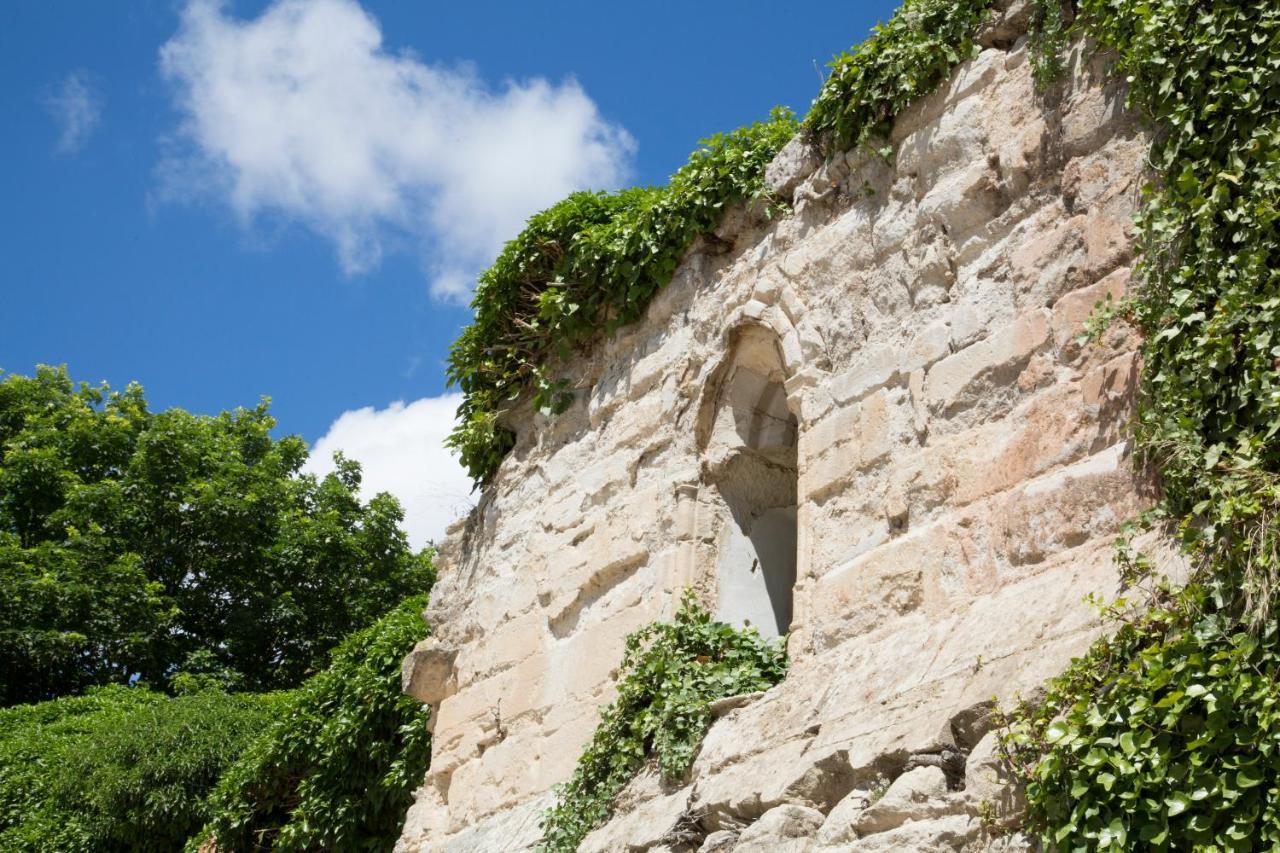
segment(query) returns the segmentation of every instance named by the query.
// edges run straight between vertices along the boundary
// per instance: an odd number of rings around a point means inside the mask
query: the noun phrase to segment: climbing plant
[[[1150,159],[1156,173],[1137,223],[1142,259],[1138,293],[1110,312],[1130,320],[1144,334],[1142,395],[1136,423],[1136,444],[1160,472],[1164,496],[1148,520],[1172,527],[1197,567],[1189,584],[1177,592],[1158,586],[1152,597],[1107,608],[1122,626],[1052,683],[1045,703],[1016,713],[1007,742],[1026,779],[1030,824],[1049,846],[1077,850],[1262,850],[1280,846],[1280,720],[1280,643],[1274,613],[1280,567],[1276,514],[1280,499],[1280,228],[1280,7],[1271,0],[1082,0],[1073,29],[1114,52],[1115,72],[1129,81],[1129,105],[1149,119],[1153,132]],[[1137,583],[1155,566],[1123,549],[1127,580]]]
[[[403,657],[428,632],[421,616],[427,596],[410,597],[372,626],[347,637],[333,652],[331,665],[291,693],[274,720],[220,779],[207,801],[208,823],[187,844],[188,851],[206,849],[211,840],[219,850],[328,850],[361,851],[390,850],[398,836],[415,787],[420,783],[429,759],[428,708],[401,692],[400,674]]]
[[[886,136],[893,118],[909,104],[935,91],[958,63],[977,55],[973,37],[991,0],[906,0],[888,22],[875,28],[871,36],[859,46],[836,57],[830,64],[830,73],[804,122],[805,131],[830,151],[839,150]]]
[[[557,801],[543,816],[542,850],[552,853],[571,853],[591,830],[605,822],[611,812],[613,800],[651,756],[665,781],[677,781],[686,773],[711,722],[709,704],[718,698],[767,689],[781,680],[787,668],[786,654],[781,642],[764,641],[754,629],[740,631],[712,619],[688,591],[673,620],[644,627],[627,638],[616,700],[601,710],[601,719],[570,780],[557,790]]]
[[[1073,0],[1033,0],[1030,13],[1028,53],[1035,81],[1041,86],[1046,86],[1061,76],[1065,70],[1063,55],[1069,43],[1070,37],[1068,24],[1074,9]]]

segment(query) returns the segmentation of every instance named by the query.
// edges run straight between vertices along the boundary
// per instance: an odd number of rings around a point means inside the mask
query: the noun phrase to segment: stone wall
[[[579,400],[568,413],[549,420],[522,408],[509,417],[519,442],[474,512],[448,535],[429,619],[435,632],[406,663],[406,689],[435,706],[432,766],[408,818],[398,850],[524,850],[534,845],[550,787],[567,779],[611,694],[626,634],[671,612],[686,585],[728,619],[749,617],[752,582],[726,553],[774,560],[753,523],[792,504],[796,544],[788,679],[768,693],[722,707],[684,788],[665,791],[647,774],[628,789],[614,821],[588,838],[583,850],[838,850],[1015,849],[1016,794],[997,779],[988,714],[992,699],[1032,691],[1087,645],[1099,628],[1083,596],[1116,592],[1111,540],[1145,501],[1126,443],[1135,387],[1135,338],[1121,326],[1085,349],[1075,339],[1097,300],[1126,292],[1133,255],[1130,232],[1148,141],[1104,73],[1107,59],[1077,45],[1067,80],[1041,95],[1033,88],[1022,29],[1026,11],[1015,1],[984,30],[982,54],[960,67],[940,92],[908,109],[894,124],[892,163],[858,151],[824,164],[794,141],[770,167],[770,182],[795,200],[793,214],[771,221],[733,211],[715,241],[697,244],[643,319],[571,366]]]

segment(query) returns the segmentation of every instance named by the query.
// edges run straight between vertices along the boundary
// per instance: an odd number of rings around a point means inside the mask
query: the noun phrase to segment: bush
[[[851,51],[840,54],[830,64],[831,71],[803,124],[807,133],[829,149],[844,149],[886,135],[894,117],[905,107],[936,90],[949,76],[954,66],[976,54],[973,37],[991,0],[906,0],[888,22],[875,28],[871,37]]]
[[[113,686],[90,691],[89,695],[0,710],[0,849],[11,851],[169,851],[177,849],[210,817],[203,801],[221,774],[262,730],[282,701],[281,695],[229,695],[213,689],[173,698],[141,688]]]
[[[332,665],[295,691],[277,719],[220,781],[210,800],[211,820],[187,848],[194,851],[211,836],[220,850],[389,850],[397,838],[414,789],[420,783],[429,758],[428,708],[401,692],[400,676],[402,659],[427,632],[421,616],[427,597],[412,597],[374,625],[347,638],[334,653]]]

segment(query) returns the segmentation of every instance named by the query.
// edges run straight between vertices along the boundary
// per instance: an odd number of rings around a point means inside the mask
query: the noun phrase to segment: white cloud
[[[275,213],[303,223],[333,241],[343,269],[354,274],[374,267],[386,249],[411,249],[424,255],[436,295],[460,299],[469,293],[474,276],[519,229],[528,216],[576,189],[616,187],[626,178],[635,144],[625,130],[606,121],[576,81],[523,80],[490,88],[470,69],[428,64],[405,52],[388,51],[378,24],[355,0],[275,0],[256,20],[235,20],[218,0],[190,0],[177,33],[161,50],[161,72],[174,84],[183,120],[176,135],[177,149],[160,168],[167,194],[182,196],[212,192],[229,203],[246,225],[261,213]]]
[[[56,149],[59,153],[72,154],[82,149],[100,122],[103,106],[103,98],[92,88],[85,72],[77,71],[68,75],[57,88],[45,97],[45,106],[59,127],[59,136]]]
[[[462,396],[457,393],[422,399],[407,404],[399,400],[381,411],[370,407],[344,412],[315,444],[303,470],[321,475],[333,470],[332,453],[340,450],[349,458],[359,461],[363,467],[362,497],[366,499],[384,490],[398,497],[406,512],[405,525],[411,543],[416,549],[431,540],[440,541],[448,524],[465,514],[472,506],[471,481],[456,457],[442,445],[453,424],[454,415]]]

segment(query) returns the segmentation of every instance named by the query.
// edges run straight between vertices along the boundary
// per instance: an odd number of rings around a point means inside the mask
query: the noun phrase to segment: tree
[[[34,377],[11,375],[0,381],[0,700],[7,704],[74,693],[89,685],[138,680],[166,687],[178,673],[207,675],[230,686],[259,690],[294,686],[326,665],[328,652],[345,634],[369,624],[406,595],[428,589],[432,578],[429,553],[413,554],[399,525],[404,516],[396,499],[382,493],[366,503],[359,500],[360,466],[339,456],[336,472],[322,478],[300,473],[308,448],[300,437],[273,438],[268,403],[207,417],[175,409],[153,414],[136,383],[119,392],[72,382],[64,368],[40,367]]]

